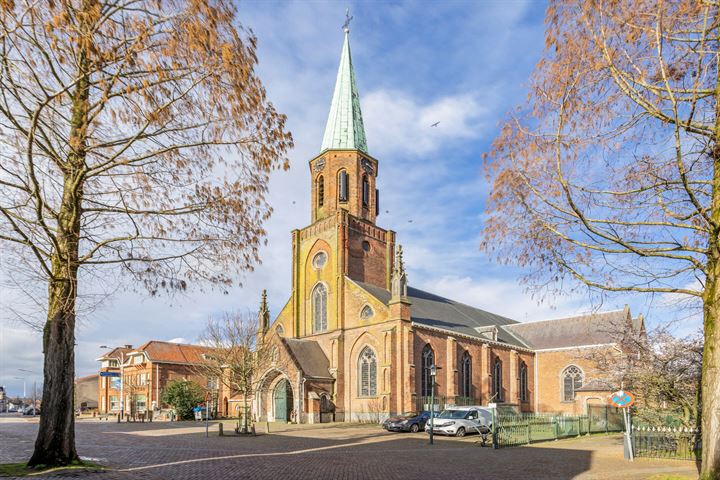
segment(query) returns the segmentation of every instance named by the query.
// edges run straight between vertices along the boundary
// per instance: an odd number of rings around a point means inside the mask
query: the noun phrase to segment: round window
[[[369,305],[365,305],[361,311],[360,315],[361,319],[366,320],[370,318],[374,315],[374,311]]]
[[[327,262],[327,255],[325,252],[321,251],[315,255],[312,261],[312,264],[315,269],[322,269]]]
[[[371,248],[370,243],[367,241],[363,241],[362,243],[362,247],[365,252],[369,252]]]

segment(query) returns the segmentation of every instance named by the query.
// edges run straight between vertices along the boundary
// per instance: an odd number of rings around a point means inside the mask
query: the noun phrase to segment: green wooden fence
[[[537,442],[561,439],[594,433],[606,433],[623,431],[621,414],[615,408],[594,409],[587,415],[572,416],[553,414],[498,414],[494,428],[494,445],[499,448],[522,445]]]

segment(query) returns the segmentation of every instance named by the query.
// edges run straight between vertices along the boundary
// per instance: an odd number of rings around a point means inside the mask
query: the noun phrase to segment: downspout
[[[534,412],[538,414],[539,408],[539,391],[538,393],[539,387],[538,380],[539,356],[535,352],[534,371],[534,395],[535,399],[534,403],[535,405]]]

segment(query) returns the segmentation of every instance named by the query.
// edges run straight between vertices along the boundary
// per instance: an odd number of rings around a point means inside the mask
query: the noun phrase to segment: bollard
[[[218,422],[219,432],[219,436],[224,436],[223,428],[223,424],[221,421],[219,424]]]

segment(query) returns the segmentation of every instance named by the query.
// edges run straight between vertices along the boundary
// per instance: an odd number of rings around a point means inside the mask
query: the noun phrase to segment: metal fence
[[[466,406],[481,405],[481,399],[472,397],[456,396],[436,396],[432,398],[429,396],[424,396],[416,398],[416,407],[417,411],[431,411],[431,403],[434,402],[434,410],[438,412],[443,410],[447,407],[454,406]]]
[[[633,452],[636,457],[647,457],[686,460],[699,460],[701,452],[701,436],[699,430],[691,428],[640,426],[632,426],[632,434]]]
[[[618,432],[623,430],[621,414],[615,408],[603,408],[590,411],[588,415],[573,416],[553,414],[530,414],[498,415],[495,427],[495,442],[496,448],[510,447],[537,442],[580,436],[585,434]]]

